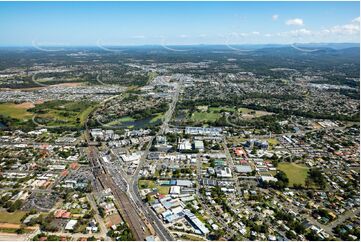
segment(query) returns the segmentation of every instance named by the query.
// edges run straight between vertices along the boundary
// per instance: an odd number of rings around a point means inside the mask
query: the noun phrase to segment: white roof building
[[[185,150],[192,150],[192,146],[189,140],[185,139],[183,141],[179,143],[178,148],[180,151]]]
[[[230,178],[232,177],[232,173],[230,168],[228,167],[220,167],[222,168],[218,168],[216,172],[217,173],[217,177],[226,178]]]
[[[170,190],[170,194],[180,194],[180,188],[182,187],[178,186],[171,186]]]
[[[73,230],[76,224],[77,224],[77,220],[71,220],[66,224],[65,229],[66,230]]]
[[[194,143],[194,148],[200,151],[203,151],[204,149],[204,144],[202,140],[195,140]]]
[[[269,181],[277,182],[278,180],[278,179],[272,176],[261,176],[261,181],[264,182],[271,182]]]

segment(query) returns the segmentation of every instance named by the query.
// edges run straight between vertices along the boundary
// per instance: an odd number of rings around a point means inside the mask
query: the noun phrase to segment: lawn
[[[81,124],[84,124],[88,116],[93,110],[96,107],[94,106],[90,106],[87,108],[81,113],[80,114],[79,116]]]
[[[142,189],[151,188],[155,188],[156,186],[155,182],[151,180],[139,180],[138,183],[138,187]]]
[[[228,139],[229,143],[232,143],[238,145],[241,143],[245,143],[243,142],[247,141],[247,138],[246,138],[239,136],[230,136],[232,137],[227,137],[227,141]]]
[[[6,211],[0,211],[0,223],[6,223],[21,224],[21,221],[20,221],[26,214],[26,212],[24,211],[16,211],[12,213],[10,213]]]
[[[209,107],[209,108],[208,110],[212,112],[220,112],[222,111],[231,112],[235,111],[235,109],[230,107]]]
[[[219,113],[207,112],[194,112],[191,117],[191,120],[197,122],[208,121],[213,122],[219,119],[220,118],[220,114]]]
[[[208,163],[202,163],[202,168],[205,169],[209,168],[210,166],[210,164]]]
[[[156,185],[156,183],[154,181],[150,180],[139,180],[138,185],[139,188],[142,189],[151,188],[149,189],[156,188],[157,188],[159,193],[165,195],[169,193],[169,186],[164,186]]]
[[[279,143],[277,139],[273,138],[270,138],[267,140],[270,145],[274,146],[278,144]]]
[[[170,187],[168,186],[157,186],[158,192],[159,193],[165,195],[169,194],[169,191]]]
[[[246,119],[251,119],[261,117],[267,115],[271,115],[272,113],[264,111],[260,111],[246,108],[239,108],[238,111],[242,113],[242,117]]]
[[[185,240],[194,241],[204,241],[204,238],[201,237],[196,235],[186,234],[182,234],[181,237],[182,238]]]
[[[0,105],[0,115],[2,115],[6,116],[20,120],[27,119],[29,119],[34,115],[26,110],[29,108],[24,105],[12,103],[3,103],[1,104]]]
[[[278,169],[286,173],[286,174],[289,179],[289,183],[290,185],[299,184],[305,185],[305,180],[306,180],[309,168],[308,168],[304,165],[297,164],[293,163],[289,163],[283,162],[278,164]]]
[[[156,113],[154,117],[150,120],[150,123],[154,123],[157,122],[157,121],[162,119],[164,115],[162,114],[164,113]]]
[[[0,228],[0,233],[16,233],[18,229],[16,228]],[[24,233],[29,233],[33,231],[34,230],[28,229],[24,229],[24,231],[23,229]]]
[[[154,72],[150,71],[152,72],[148,72],[148,77],[149,79],[147,80],[152,81],[159,75],[155,72]]]
[[[123,123],[121,122],[131,122],[137,120],[129,116],[125,116],[116,121]]]
[[[86,101],[72,101],[57,100],[53,101],[49,101],[38,105],[28,111],[35,113],[36,117],[35,121],[43,125],[50,126],[78,126],[84,124],[87,117],[92,110],[96,106],[94,102]]]

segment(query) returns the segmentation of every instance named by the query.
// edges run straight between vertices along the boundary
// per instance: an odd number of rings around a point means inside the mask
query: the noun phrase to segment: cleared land
[[[33,107],[34,106],[29,103],[16,104],[14,103],[4,103],[0,104],[0,115],[2,115],[6,116],[20,120],[29,119],[34,115],[26,110]]]
[[[26,212],[24,211],[16,211],[12,213],[10,213],[6,211],[0,211],[0,223],[18,224],[21,224],[21,220],[26,214]]]
[[[285,163],[279,163],[278,165],[278,169],[286,173],[286,174],[289,179],[289,183],[291,186],[295,184],[300,184],[305,185],[305,180],[306,180],[309,168],[303,165],[293,163],[289,163],[283,162]]]

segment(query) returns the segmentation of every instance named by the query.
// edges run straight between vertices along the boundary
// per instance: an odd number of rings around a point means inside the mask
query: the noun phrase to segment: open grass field
[[[84,110],[84,111],[79,114],[80,122],[83,125],[85,122],[88,116],[93,110],[96,107],[94,106],[89,106],[89,107]]]
[[[185,240],[194,241],[204,241],[204,238],[201,237],[196,235],[186,234],[185,233],[181,235],[181,238]]]
[[[272,113],[264,111],[260,111],[246,108],[239,108],[238,111],[242,113],[242,118],[247,119],[251,119],[261,117],[267,115],[271,115]]]
[[[167,195],[169,192],[169,186],[161,186],[156,184],[155,181],[149,180],[139,180],[138,185],[139,188],[142,189],[148,188],[152,189],[153,188],[157,188],[159,193],[165,195]]]
[[[286,174],[289,179],[289,183],[291,186],[295,184],[300,184],[305,185],[305,180],[306,180],[309,168],[303,165],[293,163],[289,163],[283,162],[278,164],[278,169],[286,173]]]
[[[17,232],[18,228],[0,228],[0,233],[13,233],[15,234]],[[28,229],[24,229],[24,234],[32,232],[34,230]]]
[[[231,112],[235,111],[235,108],[227,107],[209,107],[209,108],[208,110],[212,112],[223,112],[221,111]]]
[[[156,72],[152,72],[152,71],[148,73],[149,82],[153,81],[158,75]]]
[[[151,180],[139,180],[138,183],[138,187],[142,189],[149,188],[155,188],[156,186],[155,182]]]
[[[24,211],[16,211],[12,213],[10,213],[6,211],[0,211],[0,223],[8,223],[15,224],[19,224],[22,222],[20,221],[26,214],[26,212]]]
[[[154,123],[162,119],[164,115],[163,113],[156,113],[154,117],[150,120],[150,123]]]
[[[196,122],[200,122],[205,121],[213,122],[220,118],[221,117],[219,113],[207,112],[194,112],[191,117],[191,120]]]
[[[239,136],[230,136],[232,137],[227,137],[228,142],[236,145],[240,145],[240,144],[245,142],[246,140],[247,142],[247,138],[246,138]]]
[[[34,115],[26,110],[32,107],[31,105],[18,104],[12,103],[1,103],[0,106],[0,115],[2,115],[6,116],[20,120],[29,119]]]
[[[169,189],[171,189],[167,186],[157,186],[158,192],[161,194],[165,195],[169,194]]]
[[[48,126],[76,126],[83,125],[87,117],[96,105],[95,103],[88,101],[69,101],[57,100],[43,103],[35,106],[35,108],[28,110],[36,115],[36,122]]]
[[[268,141],[269,145],[274,146],[278,144],[279,143],[277,139],[273,138],[270,138],[266,141]]]

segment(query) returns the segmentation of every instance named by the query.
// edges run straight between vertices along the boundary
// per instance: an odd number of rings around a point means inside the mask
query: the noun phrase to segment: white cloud
[[[286,25],[290,25],[301,26],[304,24],[303,21],[303,19],[297,18],[293,18],[295,19],[290,19],[286,21]]]
[[[300,29],[299,29],[291,31],[290,32],[291,35],[299,36],[302,35],[311,35],[312,32],[311,31],[304,28]]]
[[[273,15],[272,16],[272,20],[276,21],[279,17],[279,15],[275,14]]]
[[[330,33],[344,35],[350,35],[359,34],[360,32],[360,17],[353,19],[350,23],[343,25],[338,25],[334,26],[329,29],[324,30],[325,33]]]
[[[231,32],[229,36],[233,38],[240,38],[252,36],[256,35],[260,35],[261,33],[257,31],[252,31],[254,32],[243,33]]]
[[[185,34],[182,34],[178,36],[181,38],[188,38],[189,36]]]
[[[353,18],[352,22],[359,23],[360,23],[360,17],[358,17],[354,19]]]
[[[289,39],[293,41],[299,41],[303,40],[308,39],[311,37],[314,37],[316,33],[313,32],[307,29],[303,28],[300,29],[292,30],[293,31],[281,32],[275,34],[275,35],[280,37]]]

